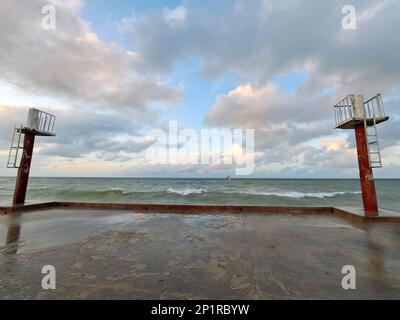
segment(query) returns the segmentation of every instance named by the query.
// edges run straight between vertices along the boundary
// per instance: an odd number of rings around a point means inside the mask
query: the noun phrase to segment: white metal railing
[[[381,94],[377,94],[377,95],[370,99],[364,102],[364,110],[365,118],[368,119],[378,118],[382,118],[386,117],[383,106]]]
[[[349,120],[357,118],[354,103],[354,95],[350,95],[345,98],[337,103],[334,107],[334,112],[336,126]],[[377,95],[370,99],[364,102],[363,118],[357,120],[368,119],[377,119],[386,117],[385,112],[383,106],[381,94],[377,94]]]
[[[56,117],[53,115],[49,113],[39,110],[38,131],[46,132],[47,133],[54,134],[54,129],[55,121]]]
[[[337,103],[334,107],[335,122],[337,126],[338,125],[354,117],[354,102],[353,104],[354,95],[349,95]]]

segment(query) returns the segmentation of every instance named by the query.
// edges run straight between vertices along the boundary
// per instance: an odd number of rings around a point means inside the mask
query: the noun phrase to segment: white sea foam
[[[120,191],[124,192],[126,190],[122,188],[114,187],[115,188],[111,188],[110,190],[115,191]]]
[[[318,192],[314,193],[310,192],[309,193],[305,192],[287,191],[263,192],[265,191],[245,191],[241,192],[237,192],[239,193],[253,195],[275,196],[281,197],[285,197],[299,199],[308,197],[313,198],[322,198],[320,199],[334,197],[339,195],[354,194],[361,194],[361,192],[348,192],[344,191],[332,192]]]
[[[352,194],[361,194],[361,192],[342,191],[332,192],[307,192],[285,191],[274,191],[266,192],[268,191],[246,190],[228,191],[219,191],[223,194],[243,194],[265,196],[273,196],[291,198],[297,199],[306,198],[318,198],[322,199],[325,198],[329,198],[341,195]],[[210,191],[200,188],[183,188],[181,189],[169,188],[166,193],[173,193],[181,195],[186,196],[193,194],[201,194]]]
[[[182,195],[186,196],[192,194],[201,194],[205,192],[207,192],[207,190],[200,188],[188,188],[180,189],[170,188],[166,191],[169,193],[173,193]]]

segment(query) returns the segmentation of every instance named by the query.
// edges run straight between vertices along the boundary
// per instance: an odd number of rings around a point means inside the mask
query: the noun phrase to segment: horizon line
[[[62,179],[60,178],[81,179],[224,179],[227,177],[129,177],[107,176],[83,176],[79,177],[73,176],[32,176],[29,178],[57,178]],[[302,177],[236,177],[228,176],[233,180],[360,180],[356,177],[352,178],[340,178],[318,177],[312,177],[308,178]],[[374,178],[374,180],[400,180],[400,176],[395,178]],[[16,178],[16,176],[1,176],[0,174],[0,178]]]

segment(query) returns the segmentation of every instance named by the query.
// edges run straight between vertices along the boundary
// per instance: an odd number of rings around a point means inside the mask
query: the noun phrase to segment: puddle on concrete
[[[138,215],[127,212],[116,212],[111,215],[101,211],[82,211],[76,212],[73,210],[52,210],[48,212],[32,212],[19,216],[1,216],[0,219],[0,252],[7,252],[11,248],[18,247],[18,252],[21,253],[38,250],[54,246],[59,246],[68,244],[78,242],[92,234],[107,232],[109,230],[118,230],[126,226],[130,226],[150,219],[144,215]]]
[[[51,210],[28,212],[22,214],[10,216],[0,216],[0,253],[24,253],[56,246],[60,246],[79,242],[93,235],[105,233],[109,231],[129,231],[134,230],[140,225],[155,219],[160,227],[167,226],[173,216],[171,223],[181,224],[183,229],[198,230],[205,228],[212,230],[229,230],[243,227],[243,222],[239,217],[232,215],[186,215],[169,213],[169,214],[136,213],[127,211],[119,211],[95,210],[53,209]],[[188,235],[184,241],[193,243],[193,238]],[[165,236],[160,228],[159,238]],[[146,231],[146,227],[142,227],[141,231]]]

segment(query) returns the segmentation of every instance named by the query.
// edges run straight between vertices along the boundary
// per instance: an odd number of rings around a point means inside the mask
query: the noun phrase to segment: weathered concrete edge
[[[23,205],[9,206],[4,206],[0,207],[0,213],[5,214],[9,214],[13,212],[21,212],[34,210],[47,209],[53,208],[58,206],[60,202],[46,202],[42,203],[39,203]]]
[[[91,209],[114,210],[126,210],[165,213],[171,212],[184,214],[189,213],[199,214],[204,213],[210,214],[233,213],[287,214],[301,214],[314,215],[331,214],[357,222],[377,222],[400,223],[400,216],[382,216],[370,217],[364,216],[350,210],[333,207],[317,207],[275,206],[225,205],[204,205],[150,204],[131,204],[109,203],[62,202],[48,202],[12,207],[0,207],[0,213],[7,214],[14,212],[32,211],[41,209],[62,208]]]
[[[14,212],[31,211],[36,210],[56,208],[96,209],[109,210],[128,210],[166,213],[164,212],[185,213],[267,213],[305,214],[333,214],[333,207],[301,207],[291,206],[287,207],[283,206],[271,206],[229,205],[203,205],[171,204],[133,204],[111,203],[97,203],[75,202],[48,202],[46,203],[39,203],[22,206],[8,207],[0,207],[0,212],[6,214]]]
[[[382,223],[380,222],[393,223],[400,223],[400,215],[396,216],[391,215],[391,216],[382,215],[382,214],[378,216],[367,216],[361,215],[355,211],[352,211],[345,209],[333,207],[333,213],[337,216],[352,220],[352,221],[357,222],[370,222],[374,223],[377,222]]]
[[[275,213],[298,214],[332,214],[332,207],[304,207],[264,206],[236,205],[199,205],[177,204],[127,204],[105,203],[87,203],[65,202],[60,202],[58,206],[61,207],[70,207],[92,209],[128,210],[136,210],[154,212],[194,213],[254,213]]]

